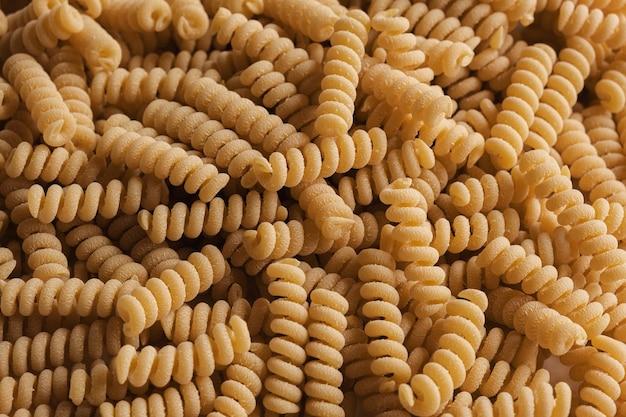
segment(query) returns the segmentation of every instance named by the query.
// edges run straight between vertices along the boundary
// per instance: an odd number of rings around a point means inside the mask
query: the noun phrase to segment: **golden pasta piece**
[[[76,120],[70,112],[49,76],[41,66],[31,56],[24,54],[16,54],[7,59],[3,66],[3,74],[20,94],[21,97],[31,112],[39,130],[43,134],[44,140],[48,145],[56,147],[65,145],[75,133],[76,127]]]
[[[107,7],[103,8],[98,20],[107,28],[118,30],[125,30],[149,32],[160,32],[166,29],[172,20],[172,10],[169,4],[166,0],[159,0],[153,1],[146,5],[140,1],[131,1],[109,0]]]

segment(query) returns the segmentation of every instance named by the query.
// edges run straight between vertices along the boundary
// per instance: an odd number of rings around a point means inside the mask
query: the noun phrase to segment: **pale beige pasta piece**
[[[6,120],[12,117],[17,110],[20,102],[20,98],[18,92],[4,79],[0,77],[0,120]]]
[[[85,15],[81,15],[83,20],[83,30],[69,37],[69,43],[77,49],[86,61],[87,66],[92,73],[95,74],[101,71],[113,71],[120,66],[122,58],[122,50],[120,46],[110,34],[100,26],[101,25],[90,17]]]
[[[166,0],[156,0],[146,3],[140,0],[109,0],[109,4],[102,11],[98,19],[106,28],[110,29],[140,32],[162,32],[167,28],[172,20],[172,9]]]
[[[76,129],[76,120],[70,112],[49,76],[41,66],[31,56],[24,54],[17,54],[12,56],[3,64],[3,74],[20,94],[27,107],[32,113],[33,118],[37,123],[38,130],[43,134],[44,140],[49,146],[64,146],[74,134]]]
[[[209,18],[200,0],[167,0],[172,12],[171,24],[176,32],[182,39],[189,40],[195,40],[204,36],[207,32],[209,28]]]

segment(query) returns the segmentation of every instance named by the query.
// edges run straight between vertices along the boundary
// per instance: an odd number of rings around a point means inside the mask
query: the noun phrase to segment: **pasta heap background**
[[[0,14],[0,379],[0,415],[15,416],[370,416],[626,416],[626,5],[624,0],[236,0],[33,0]]]

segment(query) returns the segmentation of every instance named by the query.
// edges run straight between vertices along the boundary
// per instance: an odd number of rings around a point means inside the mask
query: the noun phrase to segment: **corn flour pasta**
[[[385,0],[32,0],[0,4],[0,416],[196,417],[267,416],[357,417],[626,416],[626,6],[623,1]]]

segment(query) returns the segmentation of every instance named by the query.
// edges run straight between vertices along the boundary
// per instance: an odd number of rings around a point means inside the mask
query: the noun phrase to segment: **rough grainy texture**
[[[626,3],[622,0],[417,0],[34,0],[30,2],[0,2],[0,392],[0,416],[193,417],[197,416],[432,417],[547,416],[626,416]]]

